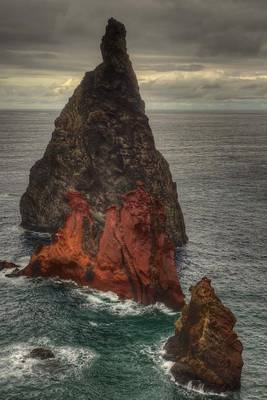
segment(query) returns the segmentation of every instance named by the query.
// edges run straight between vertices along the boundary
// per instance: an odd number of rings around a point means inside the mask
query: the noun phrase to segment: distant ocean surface
[[[267,321],[266,276],[267,254],[267,113],[174,113],[152,112],[149,117],[158,148],[168,160],[177,185],[190,241],[186,247],[179,250],[177,260],[182,287],[187,296],[189,287],[205,275],[211,278],[216,291],[223,302],[233,311],[237,318],[236,329],[244,346],[244,363],[241,392],[226,398],[246,400],[267,400]],[[161,305],[145,307],[130,301],[120,302],[115,295],[98,293],[71,283],[54,280],[7,278],[0,272],[0,400],[157,400],[214,399],[213,394],[204,394],[177,386],[168,374],[170,363],[162,361],[162,344],[174,331],[173,324],[178,315]],[[25,232],[20,228],[19,199],[27,185],[30,167],[42,154],[50,138],[57,111],[0,111],[0,259],[6,259],[25,265],[33,249],[43,236]],[[24,363],[24,357],[32,348],[41,345],[49,346],[56,353],[56,359],[45,363],[27,359]]]

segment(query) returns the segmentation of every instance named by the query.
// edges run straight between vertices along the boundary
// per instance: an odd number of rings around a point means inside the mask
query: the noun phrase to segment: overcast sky
[[[126,24],[128,49],[139,81],[140,88],[148,109],[226,109],[267,109],[267,0],[0,0],[0,108],[62,108],[86,71],[94,69],[101,61],[99,46],[108,18],[112,16]]]

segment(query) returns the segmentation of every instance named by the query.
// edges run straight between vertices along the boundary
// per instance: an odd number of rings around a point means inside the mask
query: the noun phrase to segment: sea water
[[[236,330],[244,346],[244,362],[241,393],[226,395],[229,399],[252,400],[265,400],[267,396],[267,323],[266,301],[267,225],[266,211],[267,191],[267,115],[263,113],[190,113],[150,112],[150,121],[158,148],[167,159],[178,187],[180,203],[183,209],[189,242],[184,248],[178,249],[177,262],[182,288],[188,297],[189,287],[205,275],[211,278],[216,291],[223,302],[233,311],[237,318]],[[174,323],[178,315],[161,304],[145,307],[130,301],[121,301],[112,293],[102,293],[58,280],[29,279],[23,278],[11,279],[4,276],[6,272],[0,272],[0,400],[69,400],[156,400],[213,399],[216,394],[204,393],[201,387],[195,388],[189,384],[186,388],[176,385],[169,372],[171,364],[162,358],[164,341],[174,332]],[[30,167],[42,154],[50,138],[57,111],[0,111],[0,257],[25,266],[32,251],[41,242],[47,240],[46,235],[25,232],[20,228],[19,199],[27,185]],[[25,358],[32,348],[45,345],[54,351],[56,358],[45,362]]]

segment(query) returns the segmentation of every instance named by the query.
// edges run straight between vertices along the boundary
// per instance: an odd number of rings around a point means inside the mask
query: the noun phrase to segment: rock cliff
[[[55,123],[55,129],[42,159],[36,162],[31,169],[28,188],[21,199],[20,206],[23,227],[32,230],[54,232],[62,226],[69,212],[69,207],[64,195],[70,191],[77,191],[86,196],[93,210],[98,213],[100,223],[96,228],[96,235],[99,239],[103,227],[106,207],[120,204],[120,196],[133,189],[137,180],[142,180],[147,191],[162,202],[166,211],[167,223],[167,231],[175,245],[185,243],[187,239],[182,212],[178,202],[176,186],[172,179],[168,164],[161,154],[156,150],[153,137],[140,95],[136,77],[126,49],[126,31],[123,24],[111,18],[108,22],[101,44],[103,61],[93,72],[87,72]]]
[[[113,291],[120,297],[124,299],[133,299],[145,305],[159,301],[174,309],[178,310],[184,305],[184,297],[179,284],[174,258],[175,249],[166,232],[166,218],[163,205],[144,190],[143,184],[139,182],[137,189],[133,190],[122,196],[122,206],[111,206],[106,212],[105,223],[100,240],[95,240],[99,222],[91,212],[87,200],[80,193],[70,192],[67,196],[71,210],[63,227],[56,234],[51,244],[40,248],[33,254],[29,264],[20,274],[28,276],[59,277],[65,279],[71,279],[80,284],[104,291]]]
[[[165,346],[166,353],[165,357],[170,360],[175,361],[171,371],[178,383],[185,384],[191,382],[196,385],[200,383],[204,384],[204,388],[218,392],[231,391],[239,390],[240,386],[241,373],[243,364],[242,357],[242,345],[233,329],[236,322],[236,319],[230,310],[224,306],[216,295],[212,287],[209,279],[204,278],[197,284],[191,288],[191,302],[183,308],[181,318],[177,321],[175,335],[168,340]]]

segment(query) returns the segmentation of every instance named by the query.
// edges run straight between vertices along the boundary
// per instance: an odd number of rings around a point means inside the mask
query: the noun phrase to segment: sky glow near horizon
[[[210,109],[252,109],[267,110],[267,0],[144,0],[140,1],[124,0],[28,0],[0,0],[0,108],[5,109],[19,108],[24,109],[47,109],[60,108],[65,104],[86,71],[94,69],[101,61],[99,45],[104,32],[107,19],[112,16],[124,23],[127,30],[127,46],[139,83],[142,96],[146,103],[147,109],[173,109],[177,110]]]

